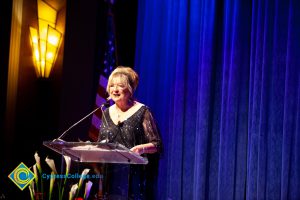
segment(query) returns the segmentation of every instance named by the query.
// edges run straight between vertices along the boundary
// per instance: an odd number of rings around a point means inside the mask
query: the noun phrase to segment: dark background
[[[109,4],[105,1],[93,0],[86,1],[82,0],[72,1],[66,1],[64,6],[66,19],[64,37],[57,63],[48,79],[38,79],[35,74],[30,60],[31,52],[28,41],[28,25],[26,20],[33,15],[31,11],[36,5],[36,0],[23,0],[23,19],[17,93],[14,119],[9,121],[5,122],[7,101],[6,97],[7,89],[11,22],[12,12],[12,0],[0,1],[0,91],[1,95],[0,102],[0,116],[1,146],[0,167],[1,171],[0,198],[3,193],[6,199],[16,199],[16,197],[29,198],[29,191],[27,187],[23,192],[7,178],[11,171],[22,162],[29,167],[35,164],[34,153],[38,152],[43,163],[47,155],[54,159],[59,169],[60,157],[57,153],[53,152],[42,145],[43,141],[54,139],[74,123],[92,111],[94,107],[99,75],[97,63],[102,62],[106,36],[107,18]],[[117,64],[133,66],[134,62],[137,6],[137,0],[132,1],[118,0],[111,6],[115,21],[115,33],[117,49]],[[67,140],[88,139],[88,130],[90,123],[90,117],[69,131],[65,139]]]

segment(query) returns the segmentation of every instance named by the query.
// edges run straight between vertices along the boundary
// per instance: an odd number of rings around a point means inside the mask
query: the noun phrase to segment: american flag
[[[96,107],[100,107],[106,100],[108,96],[106,92],[106,88],[108,80],[108,78],[111,72],[112,72],[116,65],[116,52],[115,43],[114,24],[114,20],[112,12],[109,9],[107,19],[107,33],[103,63],[101,63],[99,67],[100,69],[100,74],[99,78],[98,87],[95,104]],[[98,110],[93,114],[92,119],[91,126],[89,132],[89,137],[94,141],[98,140],[99,129],[101,124],[101,120],[102,114],[101,109]]]

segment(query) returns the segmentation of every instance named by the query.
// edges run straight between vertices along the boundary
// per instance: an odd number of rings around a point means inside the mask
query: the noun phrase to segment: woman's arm
[[[157,147],[152,143],[145,143],[147,144],[142,144],[135,146],[132,148],[130,150],[140,155],[146,153],[156,153],[157,151]]]
[[[147,109],[145,112],[143,122],[143,126],[146,142],[147,143],[137,145],[130,149],[133,151],[139,154],[140,155],[146,153],[153,153],[160,152],[162,147],[162,144],[160,134],[155,121],[150,111]]]

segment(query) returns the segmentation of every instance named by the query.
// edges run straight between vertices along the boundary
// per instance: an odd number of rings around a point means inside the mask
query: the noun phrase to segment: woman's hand
[[[142,145],[139,145],[135,146],[132,148],[130,150],[140,155],[145,153],[145,147]]]
[[[155,147],[153,143],[145,143],[147,144],[143,144],[137,145],[130,149],[132,151],[140,155],[146,153],[153,153],[157,152],[157,148]]]

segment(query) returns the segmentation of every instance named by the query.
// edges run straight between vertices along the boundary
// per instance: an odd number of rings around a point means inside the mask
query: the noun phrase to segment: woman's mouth
[[[120,94],[112,94],[112,96],[116,98],[120,96]]]

